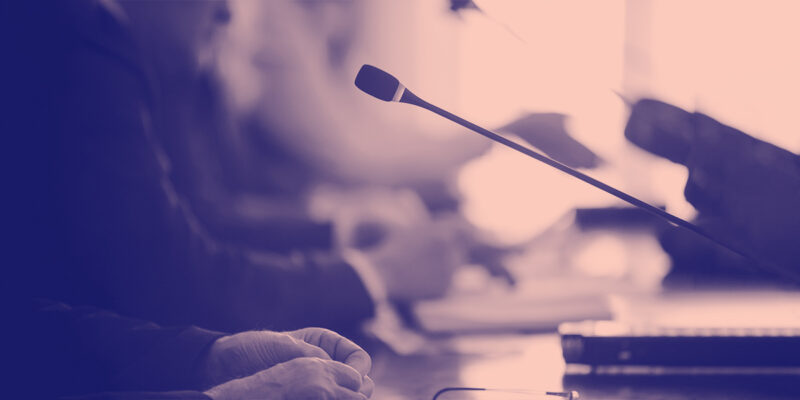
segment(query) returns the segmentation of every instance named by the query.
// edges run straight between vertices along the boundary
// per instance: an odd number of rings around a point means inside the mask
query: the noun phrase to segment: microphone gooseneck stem
[[[640,208],[677,226],[682,227],[750,261],[761,269],[782,277],[791,279],[796,283],[800,283],[800,276],[790,271],[761,262],[747,252],[740,250],[720,239],[713,236],[698,226],[643,201],[565,165],[506,138],[425,101],[404,87],[399,102],[421,107],[469,129],[496,142],[500,143],[561,171],[610,194],[632,205]]]

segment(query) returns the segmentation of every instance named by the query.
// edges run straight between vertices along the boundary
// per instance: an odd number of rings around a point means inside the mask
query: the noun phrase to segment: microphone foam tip
[[[355,84],[359,89],[372,96],[384,101],[392,101],[400,84],[397,78],[386,72],[378,68],[371,65],[366,64],[361,67],[355,79]]]

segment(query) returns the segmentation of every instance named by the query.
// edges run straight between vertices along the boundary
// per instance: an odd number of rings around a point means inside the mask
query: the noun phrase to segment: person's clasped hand
[[[365,399],[371,396],[374,385],[368,374],[371,368],[371,357],[356,344],[333,331],[321,328],[306,328],[289,332],[251,331],[223,337],[214,342],[206,357],[203,370],[206,381],[215,386],[205,393],[214,400],[239,399],[292,399],[303,398],[326,399]]]

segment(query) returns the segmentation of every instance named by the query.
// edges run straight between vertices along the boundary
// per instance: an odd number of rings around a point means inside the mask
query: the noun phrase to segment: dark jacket
[[[252,252],[216,241],[208,235],[172,185],[168,174],[169,164],[157,137],[170,132],[158,132],[159,94],[147,66],[125,26],[92,0],[66,0],[32,4],[16,4],[3,15],[15,17],[4,28],[13,42],[6,49],[12,56],[3,74],[8,89],[4,97],[15,102],[2,124],[15,154],[5,159],[14,170],[6,209],[14,211],[8,220],[15,233],[4,267],[8,273],[2,291],[12,299],[5,303],[20,320],[20,333],[31,332],[19,347],[36,346],[34,339],[42,329],[65,339],[63,350],[47,355],[65,366],[93,351],[97,367],[66,369],[60,380],[52,376],[35,376],[41,382],[84,382],[75,390],[53,391],[62,394],[125,389],[201,389],[184,368],[169,378],[150,366],[186,363],[196,358],[217,334],[192,328],[170,329],[109,314],[95,314],[100,309],[166,326],[194,326],[229,332],[259,328],[290,329],[315,325],[347,332],[373,313],[370,299],[356,273],[336,255],[324,252],[296,252],[290,256]],[[75,306],[92,306],[92,324],[84,324],[88,315],[69,306],[49,307],[46,312],[29,307],[31,298],[47,298]],[[132,348],[155,357],[147,361],[127,359]],[[122,374],[131,377],[124,385],[110,378]],[[105,371],[104,375],[80,375],[87,371]],[[143,332],[153,334],[145,340],[138,339]],[[136,342],[138,348],[119,344]]]

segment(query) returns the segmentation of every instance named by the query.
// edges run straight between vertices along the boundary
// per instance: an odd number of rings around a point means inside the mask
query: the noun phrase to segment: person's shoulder
[[[135,46],[124,12],[114,0],[58,0],[51,11],[52,25],[43,29],[52,29],[52,34],[74,36],[86,44],[108,52],[124,54],[132,52]]]
[[[121,103],[148,103],[153,94],[152,74],[148,68],[147,60],[143,57],[135,40],[130,23],[116,0],[55,0],[51,9],[36,23],[40,30],[38,34],[42,45],[30,51],[47,53],[41,57],[49,62],[42,66],[43,73],[51,82],[50,89],[63,107],[70,108],[69,101],[59,96],[74,97],[80,95],[75,101],[95,108],[99,111],[111,107],[121,108]]]
[[[130,28],[124,13],[115,0],[47,0],[38,2],[22,1],[13,1],[3,5],[2,25],[7,37],[13,37],[13,47],[19,56],[17,62],[25,64],[37,61],[51,68],[56,67],[60,56],[70,56],[79,49],[84,49],[113,56],[118,59],[137,60],[136,48]]]
[[[87,35],[102,34],[113,36],[118,35],[124,35],[125,28],[124,15],[120,14],[120,10],[117,4],[109,1],[95,0],[61,0],[57,1],[52,1],[53,5],[49,10],[54,22],[59,23],[61,28],[71,29],[78,33]]]

